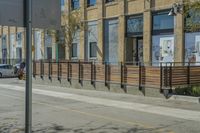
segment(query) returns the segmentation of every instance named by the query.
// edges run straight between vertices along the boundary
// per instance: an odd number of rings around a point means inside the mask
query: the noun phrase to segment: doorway
[[[131,63],[138,65],[139,63],[143,63],[143,37],[129,37],[128,39],[127,37],[126,50],[126,62],[130,64]]]

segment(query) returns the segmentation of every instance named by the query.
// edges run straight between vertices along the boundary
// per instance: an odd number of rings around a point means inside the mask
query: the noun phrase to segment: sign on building
[[[32,0],[32,24],[33,28],[40,28],[44,29],[47,28],[54,29],[58,29],[60,28],[61,14],[60,0]],[[24,1],[26,0],[0,0],[0,25],[24,27],[24,13]]]

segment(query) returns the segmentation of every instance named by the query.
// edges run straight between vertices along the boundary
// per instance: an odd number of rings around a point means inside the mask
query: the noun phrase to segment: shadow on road
[[[107,123],[103,125],[99,126],[92,126],[92,121],[91,123],[85,124],[85,125],[73,128],[65,128],[64,126],[56,124],[52,124],[47,126],[44,126],[44,124],[38,124],[34,126],[33,127],[33,132],[31,133],[164,133],[164,130],[161,130],[165,127],[151,128],[147,128],[141,127],[137,125],[131,128],[122,127],[114,125],[111,123]],[[9,124],[8,122],[5,122],[9,119],[4,119],[4,123],[2,120],[0,123],[0,133],[24,133],[24,127],[15,119],[12,120],[12,124],[11,122],[10,124],[11,120],[10,118],[9,120]]]

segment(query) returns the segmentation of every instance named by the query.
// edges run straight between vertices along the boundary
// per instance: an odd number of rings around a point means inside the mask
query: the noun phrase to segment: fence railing
[[[139,63],[135,64],[127,63],[117,63],[111,64],[113,63],[97,62],[87,62],[79,61],[75,62],[62,60],[56,61],[52,61],[43,60],[39,61],[33,61],[33,75],[34,77],[39,76],[42,78],[47,77],[51,80],[56,78],[61,81],[63,79],[67,79],[69,82],[73,80],[78,80],[80,84],[84,81],[90,81],[92,85],[94,85],[95,86],[97,82],[105,83],[105,86],[110,86],[110,84],[119,84],[123,89],[127,86],[135,86],[139,88],[140,89],[143,87],[148,87],[155,88],[163,90],[161,89],[169,88],[170,83],[168,83],[169,81],[165,79],[168,78],[168,72],[169,66],[165,67],[163,65],[159,66],[154,66],[146,65]]]
[[[177,86],[186,85],[200,84],[200,66],[189,63],[173,62],[175,63],[161,63],[155,66],[152,66],[152,63],[117,63],[111,64],[113,63],[97,62],[91,62],[75,61],[77,62],[62,60],[57,61],[47,60],[42,60],[38,61],[33,61],[33,77],[39,76],[42,78],[47,77],[51,80],[56,78],[61,81],[62,79],[66,79],[70,82],[73,80],[78,80],[80,84],[84,81],[90,81],[93,86],[98,82],[106,83],[104,85],[110,87],[110,84],[120,84],[122,88],[129,86],[135,86],[140,89],[143,87],[149,87],[159,89],[162,91],[164,89],[171,89]]]

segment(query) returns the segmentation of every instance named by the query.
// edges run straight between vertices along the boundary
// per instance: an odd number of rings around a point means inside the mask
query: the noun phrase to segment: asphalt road
[[[57,87],[40,85],[35,84],[33,87],[33,132],[42,133],[200,133],[200,105],[198,104],[176,101],[167,101],[162,99],[138,97],[125,94],[117,94],[106,92],[102,92],[87,90],[81,90]],[[25,107],[24,86],[24,82],[16,79],[0,79],[0,133],[24,133],[24,111]]]

